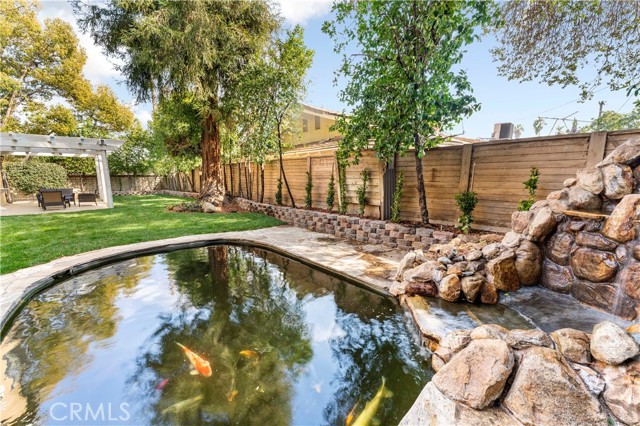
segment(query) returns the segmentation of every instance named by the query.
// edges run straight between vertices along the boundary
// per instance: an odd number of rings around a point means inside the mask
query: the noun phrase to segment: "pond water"
[[[356,419],[369,400],[380,401],[373,423],[395,425],[404,416],[432,374],[415,333],[402,309],[395,302],[288,259],[263,250],[223,246],[179,251],[125,261],[90,271],[60,284],[39,295],[21,312],[1,346],[5,406],[0,410],[3,425],[41,424],[90,425],[160,424],[259,425],[344,425],[351,411]],[[211,376],[194,371],[179,342],[211,365]],[[375,398],[383,383],[392,396]]]

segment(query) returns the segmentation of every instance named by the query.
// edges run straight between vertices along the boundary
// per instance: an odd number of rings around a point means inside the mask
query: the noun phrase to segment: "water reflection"
[[[363,404],[374,396],[384,376],[395,397],[384,402],[377,416],[382,425],[398,423],[430,376],[429,369],[407,327],[402,311],[392,302],[270,252],[228,246],[181,251],[124,262],[90,272],[40,295],[22,312],[1,348],[7,368],[4,380],[9,396],[25,404],[2,414],[3,424],[87,424],[69,417],[59,422],[67,405],[80,402],[84,407],[110,403],[117,407],[126,402],[127,420],[92,419],[91,424],[190,424],[233,425],[344,424],[347,414],[358,400]],[[211,377],[189,374],[190,367],[177,341],[209,361],[214,371]],[[239,354],[248,349],[260,357]]]

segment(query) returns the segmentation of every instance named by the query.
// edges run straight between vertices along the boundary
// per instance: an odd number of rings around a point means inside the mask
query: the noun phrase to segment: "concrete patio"
[[[7,216],[34,215],[40,214],[61,213],[75,213],[93,210],[105,209],[109,207],[107,205],[99,200],[97,204],[88,202],[81,205],[71,203],[70,207],[68,206],[64,209],[60,207],[51,207],[47,210],[40,209],[36,200],[22,200],[0,206],[0,216],[4,217]]]

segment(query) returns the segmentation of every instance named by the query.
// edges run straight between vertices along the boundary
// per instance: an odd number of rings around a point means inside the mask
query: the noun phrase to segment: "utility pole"
[[[602,114],[603,108],[604,104],[605,106],[605,101],[599,101],[599,108],[598,119],[600,119]]]

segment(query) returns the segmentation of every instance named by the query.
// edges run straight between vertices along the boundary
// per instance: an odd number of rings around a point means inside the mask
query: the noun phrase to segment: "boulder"
[[[548,258],[556,264],[565,266],[569,264],[572,248],[575,241],[574,237],[571,233],[565,232],[559,232],[550,237],[545,246],[545,253]]]
[[[633,249],[633,256],[636,260],[640,261],[640,244],[636,244]]]
[[[519,247],[515,250],[516,256],[515,261],[515,265],[520,284],[526,286],[536,285],[539,281],[542,269],[542,253],[539,247],[535,244],[527,240],[523,240]]]
[[[433,370],[437,373],[446,363],[439,357],[435,354],[433,354],[431,358],[431,366]]]
[[[482,251],[480,250],[472,250],[465,255],[465,259],[468,261],[476,261],[482,258]]]
[[[613,152],[607,156],[601,164],[609,164],[614,163],[627,165],[631,167],[636,167],[640,165],[640,137],[635,137],[628,140],[624,143],[615,148]]]
[[[460,278],[456,275],[447,275],[437,284],[438,290],[438,296],[443,299],[450,302],[454,302],[459,300],[461,295],[462,287],[461,289]]]
[[[406,254],[402,259],[399,264],[398,269],[395,276],[395,281],[402,281],[405,272],[410,269],[414,268],[414,263],[416,259],[416,253],[412,251]]]
[[[621,199],[626,195],[631,194],[633,190],[633,174],[631,168],[625,165],[611,164],[602,167],[602,172],[604,179],[604,195],[611,200],[617,200]]]
[[[482,252],[484,259],[490,260],[496,258],[508,249],[508,248],[500,243],[492,243],[494,244],[489,244],[482,248]]]
[[[571,293],[574,297],[582,302],[599,308],[628,320],[634,319],[636,315],[636,302],[620,291],[615,285],[602,283],[599,284],[576,280],[571,287]]]
[[[473,339],[497,339],[506,340],[509,330],[499,325],[495,324],[484,324],[477,327],[471,332],[470,337]]]
[[[520,421],[526,426],[588,425],[607,425],[607,417],[596,399],[587,389],[577,374],[569,365],[559,352],[545,347],[531,347],[521,352],[518,367],[509,390],[501,403]]]
[[[417,281],[426,282],[432,280],[432,276],[434,271],[439,270],[443,270],[446,268],[437,261],[428,261],[414,268],[409,269],[405,272],[403,276],[403,280],[408,282]]]
[[[569,191],[567,188],[563,188],[563,189],[558,191],[554,191],[548,194],[546,198],[548,200],[568,200],[569,196]]]
[[[640,194],[632,194],[624,197],[614,210],[606,221],[602,230],[602,234],[617,241],[625,243],[636,238],[637,234],[637,230],[636,221],[640,220]]]
[[[571,268],[558,265],[548,260],[544,260],[542,266],[541,285],[554,291],[562,293],[569,293],[571,290],[571,286],[575,279],[571,270]]]
[[[601,194],[604,190],[604,183],[602,173],[600,169],[595,167],[591,167],[584,169],[579,169],[576,174],[577,182],[577,186],[582,189],[588,191],[593,194],[597,195]]]
[[[577,179],[575,178],[567,178],[563,183],[563,185],[565,188],[569,188],[577,184]]]
[[[419,425],[440,426],[450,426],[454,425],[465,426],[516,426],[520,425],[505,410],[499,407],[489,407],[482,410],[477,410],[450,399],[437,389],[432,381],[425,386],[413,405],[401,421],[398,426],[415,426]]]
[[[536,211],[534,216],[529,225],[528,232],[528,238],[536,242],[542,242],[546,237],[556,226],[556,220],[552,209],[548,207],[543,207]]]
[[[593,282],[606,282],[612,280],[616,276],[618,269],[618,263],[614,255],[610,253],[602,251],[586,248],[581,248],[576,250],[571,259],[571,264],[573,272],[575,276]]]
[[[460,277],[466,272],[468,267],[468,263],[463,261],[461,262],[457,262],[447,267],[447,275],[456,275]]]
[[[578,245],[598,250],[610,251],[614,251],[619,244],[609,239],[598,233],[590,232],[581,232],[577,234],[575,241]]]
[[[572,364],[572,368],[577,372],[579,376],[585,384],[587,388],[594,396],[599,397],[602,392],[605,388],[605,382],[595,370],[586,366],[578,364]]]
[[[468,346],[457,354],[433,377],[432,382],[441,392],[450,398],[476,409],[483,409],[500,397],[505,385],[514,365],[514,356],[505,342],[498,339],[471,340]]]
[[[471,303],[475,302],[482,289],[483,286],[486,280],[481,274],[476,273],[470,276],[463,277],[460,282],[462,290],[466,300]]]
[[[434,353],[444,361],[444,363],[448,363],[452,357],[466,347],[471,341],[471,330],[456,330],[446,335],[439,343],[437,348]]]
[[[601,197],[577,186],[576,186],[569,189],[568,200],[568,207],[572,209],[583,210],[600,210],[602,207],[602,201]]]
[[[630,334],[618,325],[608,321],[604,321],[595,326],[591,337],[590,348],[592,356],[596,359],[611,365],[617,365],[640,354],[640,349],[638,345]]]
[[[487,263],[487,280],[493,284],[498,290],[507,291],[514,291],[520,288],[520,284],[514,258],[506,255],[501,255]]]
[[[486,304],[497,304],[498,300],[498,293],[496,288],[494,284],[487,281],[485,281],[480,294],[480,299],[481,303]]]
[[[215,204],[208,202],[204,202],[202,205],[203,212],[206,213],[217,213],[222,212],[222,209],[221,204],[216,206]]]
[[[438,292],[437,287],[435,283],[431,281],[424,282],[420,281],[412,281],[405,286],[404,293],[410,296],[415,296],[417,295],[427,297],[433,297],[437,296]]]
[[[617,280],[621,288],[626,295],[633,299],[640,301],[640,263],[634,262],[627,265],[622,271],[619,275]]]
[[[512,213],[511,220],[511,227],[513,231],[519,233],[523,234],[525,233],[534,214],[532,211],[516,211]]]
[[[616,260],[621,264],[626,263],[626,262],[628,258],[628,252],[625,246],[621,245],[616,248],[614,253],[615,253]]]
[[[515,349],[522,349],[533,346],[540,346],[553,348],[554,344],[550,337],[544,331],[536,329],[512,329],[507,333],[506,341],[509,346]]]
[[[607,407],[617,418],[626,424],[631,425],[640,425],[640,361],[636,360],[625,365],[617,366],[612,366],[601,363],[595,363],[594,368],[598,370],[603,378],[606,385],[605,390],[602,396]]]
[[[511,231],[506,234],[502,241],[502,244],[508,248],[513,249],[519,246],[522,240],[523,240],[523,236],[521,234]]]
[[[391,285],[388,290],[391,295],[395,297],[405,294],[407,284],[409,284],[405,281],[401,282],[394,281]]]
[[[556,348],[571,362],[582,364],[586,364],[591,362],[590,339],[588,335],[581,331],[569,328],[563,328],[550,333],[550,336],[556,344]]]

